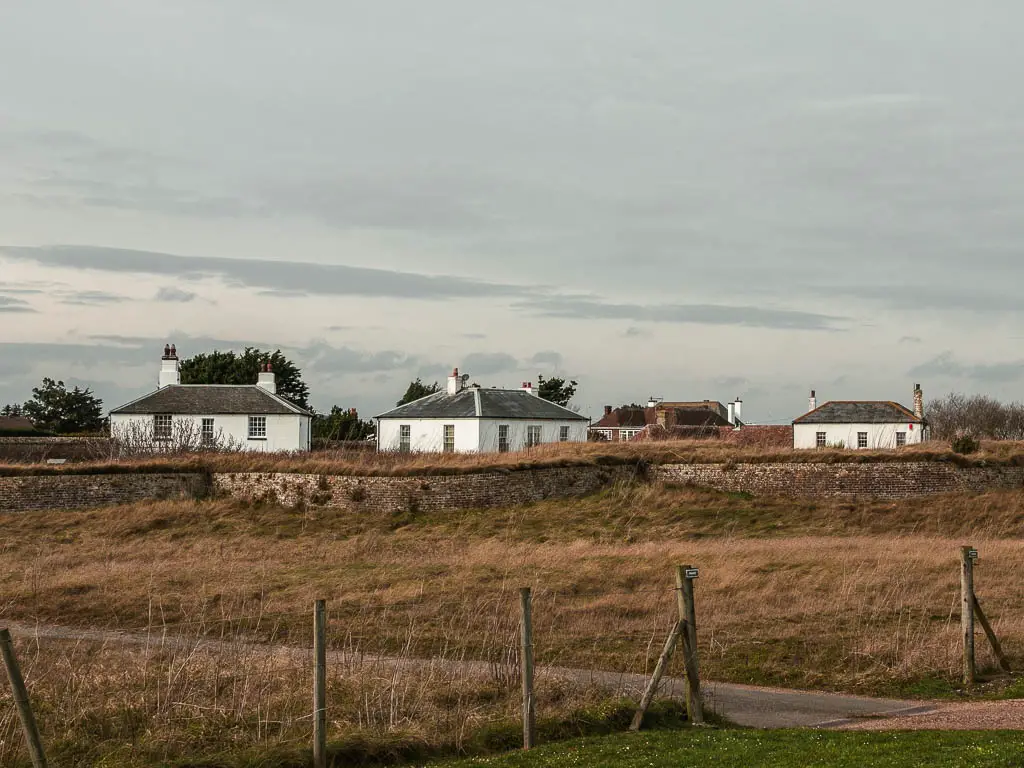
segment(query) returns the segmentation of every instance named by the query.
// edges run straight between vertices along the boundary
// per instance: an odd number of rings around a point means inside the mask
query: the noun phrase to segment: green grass
[[[446,764],[450,768],[489,766],[493,768],[559,768],[566,766],[586,766],[590,768],[695,768],[699,767],[716,768],[812,768],[818,766],[833,768],[858,768],[884,766],[893,768],[926,766],[930,767],[1008,768],[1024,766],[1024,733],[1011,731],[985,732],[926,731],[910,733],[875,733],[816,731],[695,730],[614,735],[543,746],[529,753],[519,752],[497,757],[469,759]]]

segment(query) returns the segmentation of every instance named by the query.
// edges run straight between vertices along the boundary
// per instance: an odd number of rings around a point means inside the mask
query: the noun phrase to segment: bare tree
[[[951,393],[945,397],[930,403],[926,415],[934,439],[953,440],[959,437],[968,436],[978,439],[1009,440],[1024,440],[1024,404],[1019,402],[1003,403],[989,396],[978,394],[968,396],[962,393]]]

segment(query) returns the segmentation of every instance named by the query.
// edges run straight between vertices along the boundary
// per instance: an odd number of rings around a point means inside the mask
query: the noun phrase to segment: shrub
[[[951,446],[954,453],[965,455],[974,453],[978,451],[980,447],[979,442],[970,435],[961,435],[953,440]]]

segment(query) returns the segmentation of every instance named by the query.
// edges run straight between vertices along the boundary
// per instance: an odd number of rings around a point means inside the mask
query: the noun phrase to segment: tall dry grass
[[[304,473],[309,474],[345,474],[365,476],[448,474],[554,466],[656,463],[794,462],[805,463],[942,461],[966,465],[1024,465],[1024,443],[1005,441],[983,441],[979,453],[963,456],[952,452],[948,443],[933,441],[896,450],[863,451],[838,449],[816,450],[768,449],[709,440],[615,442],[547,444],[518,453],[470,454],[320,451],[307,454],[239,452],[174,453],[52,466],[27,463],[0,464],[0,476],[154,472],[159,471]]]

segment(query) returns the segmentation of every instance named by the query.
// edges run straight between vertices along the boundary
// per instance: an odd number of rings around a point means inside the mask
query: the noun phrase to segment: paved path
[[[884,727],[888,729],[913,726],[914,721],[923,725],[929,721],[917,718],[929,716],[950,719],[948,711],[951,706],[932,702],[910,701],[748,686],[724,683],[706,682],[702,687],[706,710],[714,712],[741,726],[764,728],[818,727]],[[126,645],[154,645],[197,648],[237,647],[240,641],[202,639],[153,633],[82,629],[62,626],[7,623],[11,633],[16,636],[88,641]],[[647,680],[641,675],[555,667],[538,667],[538,676],[562,677],[582,683],[594,683],[613,691],[638,697]],[[431,662],[460,667],[463,672],[487,674],[492,667],[484,662],[433,660]],[[425,660],[361,656],[360,663],[382,663],[395,666],[429,663]],[[680,677],[663,680],[662,694],[682,698],[684,682]],[[311,653],[309,649],[284,646],[259,646],[275,653],[305,658]],[[344,652],[333,652],[332,658],[345,660]],[[1012,703],[992,703],[992,712],[999,712],[999,705]],[[1013,709],[1019,718],[1024,715],[1024,708]],[[254,646],[247,641],[241,641],[248,649]]]

